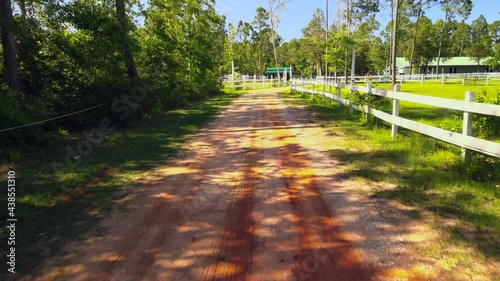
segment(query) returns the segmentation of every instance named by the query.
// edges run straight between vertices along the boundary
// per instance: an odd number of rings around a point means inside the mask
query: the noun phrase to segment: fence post
[[[254,83],[253,88],[255,91],[256,87],[256,76],[254,73]]]
[[[315,85],[313,80],[312,86],[312,90],[311,99],[313,100],[314,99]]]
[[[474,114],[469,112],[464,112],[463,125],[463,135],[472,136],[473,120],[473,118]],[[465,161],[469,161],[471,156],[471,150],[468,149],[464,147],[462,147],[462,159]],[[467,91],[465,95],[465,101],[468,102],[474,102],[475,100],[475,92],[471,92]]]
[[[486,73],[486,86],[488,86],[489,78],[488,73]]]
[[[354,110],[352,103],[352,97],[355,93],[354,87],[355,85],[354,79],[352,79],[351,82],[350,93],[349,102],[350,114],[353,114]]]
[[[264,89],[265,88],[266,76],[263,76],[262,83],[262,88]]]
[[[444,73],[442,73],[442,85],[444,85],[445,77]]]
[[[399,116],[400,105],[400,101],[398,99],[394,99],[393,102],[393,116]],[[398,132],[398,127],[399,126],[392,124],[392,137],[394,138],[397,136]],[[394,88],[394,92],[400,92],[400,85],[395,85]]]
[[[332,83],[333,82],[329,81],[329,91],[330,95],[333,95],[332,88]],[[332,98],[330,98],[330,103],[331,105]]]
[[[425,77],[423,73],[421,76],[421,87],[423,85]]]
[[[243,90],[246,90],[246,76],[243,76]]]
[[[463,85],[466,85],[466,76],[464,73],[463,78]]]
[[[341,88],[340,83],[338,83],[336,84],[337,88],[337,95],[338,107],[342,106],[341,105]]]
[[[354,95],[355,77],[356,56],[356,50],[353,50],[352,53],[351,72],[351,89],[350,93],[351,95],[349,99],[350,113],[351,115],[354,111],[354,109],[352,105],[352,96]]]
[[[368,115],[370,114],[371,110],[370,105],[368,104],[366,105],[367,109],[366,107],[365,117],[367,121],[368,119]],[[372,94],[372,83],[369,81],[367,84],[367,94]]]

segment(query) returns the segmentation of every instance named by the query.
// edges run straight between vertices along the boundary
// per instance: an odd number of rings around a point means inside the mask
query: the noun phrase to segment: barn
[[[451,57],[449,58],[442,58],[440,62],[439,73],[443,73],[447,74],[454,73],[462,73],[491,72],[492,70],[486,65],[485,61],[487,60],[486,58],[481,60],[478,68],[477,62],[473,58],[469,57]],[[396,65],[399,74],[410,74],[410,63],[406,58],[402,57],[398,57],[396,61]],[[427,66],[421,65],[418,72],[420,74],[436,74],[437,59],[433,59]]]
[[[278,67],[280,68],[272,67],[267,67],[266,72],[265,70],[265,75],[269,78],[274,77],[272,78],[277,78],[278,73],[278,69],[279,69],[280,77],[287,77],[287,80],[290,79],[293,69],[292,67]]]

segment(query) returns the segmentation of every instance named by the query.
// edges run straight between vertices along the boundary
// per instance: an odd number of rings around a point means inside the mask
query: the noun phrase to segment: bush
[[[389,98],[361,92],[355,91],[353,95],[349,98],[353,104],[353,105],[361,107],[363,109],[363,113],[365,111],[364,106],[367,105],[371,108],[387,112],[389,111],[392,105],[392,100]],[[368,120],[369,124],[378,124],[378,118],[368,114]]]
[[[37,99],[33,98],[27,98],[22,92],[14,92],[10,90],[4,85],[0,85],[0,95],[2,99],[2,103],[0,103],[0,130],[20,126],[42,120],[48,117],[47,111],[43,103]],[[0,157],[4,159],[12,159],[15,152],[20,147],[25,149],[32,149],[36,146],[48,143],[50,138],[44,129],[50,129],[52,124],[45,124],[45,126],[37,125],[0,132]]]
[[[488,138],[497,137],[500,135],[500,118],[495,116],[483,115],[475,115],[473,124],[474,122],[475,133],[478,137],[488,139]],[[475,100],[476,102],[483,103],[500,105],[500,92],[497,92],[496,97],[488,97],[487,93],[484,91],[478,95]]]

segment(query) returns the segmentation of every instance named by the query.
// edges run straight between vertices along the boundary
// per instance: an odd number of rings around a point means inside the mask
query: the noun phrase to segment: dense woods
[[[105,116],[112,119],[118,125],[139,120],[154,111],[177,106],[191,100],[199,99],[219,91],[225,32],[225,19],[214,9],[215,1],[175,0],[151,0],[143,7],[139,1],[117,0],[33,1],[1,0],[2,66],[0,92],[0,129],[22,125],[75,112],[98,105],[105,104],[90,111],[37,125],[1,133],[0,142],[3,157],[10,147],[21,145],[37,145],[47,141],[47,133],[73,132],[94,126]],[[134,101],[129,118],[121,120],[115,112],[130,94],[147,89],[147,96],[139,103]]]

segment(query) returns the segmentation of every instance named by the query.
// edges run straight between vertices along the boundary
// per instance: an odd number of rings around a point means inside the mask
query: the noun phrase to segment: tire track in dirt
[[[215,266],[204,280],[220,281],[229,280],[249,280],[251,275],[255,246],[255,221],[252,214],[255,203],[254,192],[259,180],[259,175],[256,171],[258,161],[262,159],[262,150],[258,148],[256,144],[257,134],[256,128],[262,128],[263,121],[262,108],[259,116],[255,117],[254,126],[250,133],[250,142],[248,150],[245,154],[243,162],[243,174],[242,181],[236,192],[236,196],[227,212],[226,224],[217,256],[217,262]]]
[[[321,195],[318,185],[312,173],[304,156],[304,151],[297,142],[295,135],[288,130],[276,131],[276,138],[283,142],[280,147],[281,159],[285,176],[284,180],[288,191],[291,208],[295,219],[299,242],[302,250],[300,254],[295,257],[296,261],[292,269],[295,277],[299,280],[325,280],[346,281],[350,280],[361,281],[373,279],[376,271],[360,262],[349,242],[348,238],[343,235],[341,230],[335,223],[329,209]],[[270,115],[275,127],[286,125],[279,110],[273,109]]]

